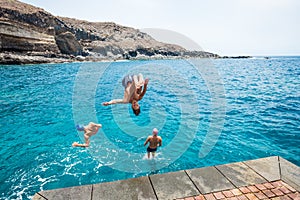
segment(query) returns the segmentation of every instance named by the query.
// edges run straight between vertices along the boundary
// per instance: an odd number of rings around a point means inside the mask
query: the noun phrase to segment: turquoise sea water
[[[1,161],[0,166],[0,199],[30,199],[37,191],[118,180],[146,175],[221,164],[276,155],[281,156],[300,166],[300,57],[273,57],[269,59],[260,58],[233,60],[235,59],[213,60],[208,63],[198,62],[199,68],[193,66],[193,62],[178,60],[135,61],[127,62],[54,64],[15,66],[0,66],[1,108],[0,140],[2,144],[0,150]],[[128,105],[116,105],[105,107],[100,104],[112,98],[120,98],[123,94],[121,83],[123,75],[141,72],[150,79],[148,90],[141,103],[141,115],[135,118]],[[92,139],[91,146],[87,149],[70,147],[74,141],[80,142],[83,134],[74,128],[76,123],[86,124],[90,121],[97,121],[104,126]],[[163,146],[158,149],[156,160],[145,160],[145,148],[143,143],[154,127],[158,128],[163,139]],[[224,113],[217,116],[217,121],[225,123],[218,135],[213,117],[215,110],[221,111],[225,108]],[[205,145],[209,147],[206,155],[199,157],[199,152]],[[214,108],[214,94],[220,92],[223,99],[217,101]],[[209,72],[211,81],[204,74],[207,68],[219,74]],[[208,137],[210,130],[215,130],[214,137]],[[225,90],[213,90],[218,87]]]

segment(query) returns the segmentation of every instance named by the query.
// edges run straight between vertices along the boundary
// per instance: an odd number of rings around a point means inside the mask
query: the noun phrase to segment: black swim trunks
[[[154,152],[158,149],[157,148],[153,149],[149,147],[147,148],[147,152]]]

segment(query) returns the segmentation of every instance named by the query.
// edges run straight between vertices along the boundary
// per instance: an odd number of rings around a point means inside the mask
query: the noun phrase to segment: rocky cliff
[[[118,25],[111,22],[91,22],[68,18],[56,17],[42,9],[14,0],[0,0],[0,63],[5,64],[39,63],[52,62],[66,62],[90,60],[94,61],[106,59],[135,59],[160,58],[197,57],[218,57],[218,55],[206,52],[191,52],[177,45],[167,44],[156,41],[152,37],[133,28]]]

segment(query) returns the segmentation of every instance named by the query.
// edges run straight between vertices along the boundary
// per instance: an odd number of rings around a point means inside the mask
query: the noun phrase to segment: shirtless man
[[[157,149],[158,146],[162,146],[162,138],[159,136],[157,136],[158,132],[158,131],[155,127],[153,130],[152,136],[148,136],[148,137],[145,142],[144,145],[145,147],[149,141],[149,143],[150,143],[147,149],[148,157],[149,160],[150,156],[150,151],[152,154],[152,158],[156,157],[155,156],[155,153]]]
[[[120,104],[131,103],[131,106],[133,111],[136,116],[139,115],[140,111],[140,106],[137,102],[142,99],[146,92],[149,79],[144,80],[143,75],[139,73],[138,77],[137,75],[130,76],[132,75],[128,75],[123,78],[122,83],[125,89],[123,99],[114,99],[108,102],[104,102],[103,105],[106,106],[113,104]]]
[[[100,124],[98,124],[91,122],[86,126],[76,125],[76,129],[79,131],[84,131],[84,136],[85,142],[84,144],[80,144],[76,142],[75,142],[71,145],[74,147],[89,147],[90,141],[90,137],[96,134],[101,127],[102,129],[102,125]]]

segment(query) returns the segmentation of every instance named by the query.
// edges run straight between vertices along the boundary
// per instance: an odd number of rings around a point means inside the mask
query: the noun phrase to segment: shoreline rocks
[[[63,17],[58,17],[54,16],[42,9],[16,0],[0,0],[0,64],[27,64],[50,63],[94,61],[113,60],[161,59],[198,58],[222,58],[219,55],[202,51],[189,51],[177,45],[164,43],[154,40],[151,36],[136,29],[119,25],[112,22],[93,22]]]

